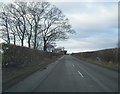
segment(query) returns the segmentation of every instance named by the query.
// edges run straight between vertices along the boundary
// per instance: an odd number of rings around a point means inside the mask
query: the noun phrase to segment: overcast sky
[[[62,10],[63,14],[65,14],[68,19],[69,19],[70,23],[75,31],[76,31],[76,34],[68,36],[70,37],[69,39],[65,41],[61,41],[57,42],[57,47],[62,46],[60,47],[65,47],[65,48],[69,53],[76,52],[92,51],[97,50],[111,48],[117,47],[118,41],[118,0],[76,0],[62,0],[64,2],[61,2],[61,0],[47,0],[48,1],[53,1],[50,3],[54,5],[57,7],[61,10]],[[12,0],[1,0],[1,2],[10,2],[14,0]],[[32,1],[30,0],[23,0],[26,1]],[[36,1],[40,1],[38,0],[33,0]],[[54,1],[56,2],[53,2]]]
[[[111,48],[117,47],[118,39],[118,3],[116,2],[53,2],[51,3],[57,6],[55,7],[57,7],[62,10],[62,11],[66,16],[69,19],[70,23],[75,31],[76,31],[76,34],[72,35],[70,35],[70,39],[66,40],[68,41],[63,41],[57,42],[58,47],[61,46],[65,47],[66,50],[71,53],[72,52],[80,52],[97,50]]]

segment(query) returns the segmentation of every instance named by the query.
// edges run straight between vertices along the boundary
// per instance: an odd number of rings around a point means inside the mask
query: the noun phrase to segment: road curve
[[[101,67],[100,66],[89,63],[86,62],[78,59],[70,55],[64,55],[55,62],[53,63],[48,65],[46,69],[37,71],[28,77],[18,83],[7,90],[5,91],[8,92],[118,92],[118,72]]]

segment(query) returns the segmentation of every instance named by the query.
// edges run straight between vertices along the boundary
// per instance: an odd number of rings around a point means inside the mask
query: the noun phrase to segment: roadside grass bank
[[[74,56],[75,57],[81,60],[94,64],[104,67],[110,69],[117,71],[120,70],[120,66],[118,66],[118,64],[109,63],[108,65],[108,62],[98,61],[86,58]]]
[[[2,47],[2,53],[1,52],[0,54],[2,54],[2,86],[3,91],[4,91],[13,85],[24,79],[26,77],[32,74],[32,73],[38,71],[36,70],[41,70],[46,68],[48,64],[55,62],[56,60],[62,56],[62,54],[55,53],[42,51],[40,50],[31,49],[26,47],[22,47],[13,45],[3,44]]]
[[[71,55],[81,60],[87,61],[87,62],[99,65],[103,67],[111,69],[116,71],[120,71],[119,60],[120,62],[119,58],[120,54],[119,50],[120,52],[120,48],[115,48],[111,49],[108,49],[96,51],[86,52],[76,53],[72,53]]]
[[[30,74],[40,69],[45,69],[46,68],[48,64],[55,62],[59,57],[52,57],[54,58],[47,60],[49,59],[46,60],[41,64],[31,66],[27,67],[19,68],[11,68],[13,67],[6,69],[2,70],[2,76],[3,74],[2,79],[2,83],[4,83],[2,84],[7,83],[13,79],[20,77],[20,76]]]

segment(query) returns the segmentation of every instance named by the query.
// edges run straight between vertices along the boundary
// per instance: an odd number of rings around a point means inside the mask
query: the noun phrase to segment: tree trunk
[[[36,42],[37,34],[35,32],[34,41],[34,49],[36,49]]]
[[[24,46],[24,42],[22,38],[21,41],[21,46]]]
[[[14,45],[16,45],[16,37],[14,33]]]
[[[37,34],[38,26],[36,25],[38,25],[36,21],[35,24],[35,29],[34,42],[34,49],[36,49],[37,38]]]
[[[6,17],[6,22],[5,20],[6,25],[7,37],[7,43],[10,44],[10,39],[8,27],[8,22]]]
[[[47,51],[47,47],[44,43],[44,51]]]
[[[45,37],[43,37],[44,45],[44,46],[43,50],[46,51],[47,51],[47,47]]]
[[[31,38],[29,36],[28,39],[28,45],[29,49],[31,46],[30,42]]]
[[[21,41],[21,46],[24,46],[24,41],[25,33],[25,29],[24,29]]]
[[[9,33],[7,30],[7,32],[8,44],[10,44],[10,40]]]

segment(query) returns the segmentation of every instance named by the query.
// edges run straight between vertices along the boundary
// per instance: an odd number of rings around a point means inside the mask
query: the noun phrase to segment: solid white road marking
[[[72,64],[73,66],[74,68],[74,64]]]
[[[80,77],[84,77],[81,72],[78,71],[78,73],[82,76]]]

